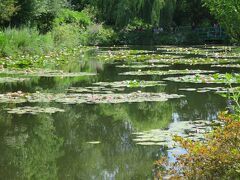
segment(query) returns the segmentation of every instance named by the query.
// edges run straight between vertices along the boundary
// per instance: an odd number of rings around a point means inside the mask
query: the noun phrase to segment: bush
[[[117,35],[112,28],[110,28],[106,27],[101,24],[95,24],[88,26],[87,29],[81,32],[80,40],[83,45],[110,45],[115,43],[117,39]]]
[[[80,27],[84,27],[88,26],[93,23],[92,22],[91,17],[84,11],[81,12],[75,11],[68,9],[62,9],[58,14],[57,18],[54,21],[55,26],[57,26],[65,24],[76,24],[80,26]]]
[[[80,45],[80,36],[79,27],[77,25],[73,24],[64,24],[66,25],[61,25],[54,27],[54,28],[51,33],[55,44],[55,49],[56,47],[60,48],[65,47],[72,48],[77,46]]]

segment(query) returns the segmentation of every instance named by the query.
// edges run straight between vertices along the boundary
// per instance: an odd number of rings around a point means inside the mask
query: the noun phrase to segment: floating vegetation
[[[6,77],[0,77],[0,83],[10,83],[21,82],[31,80],[28,78],[20,78]]]
[[[116,103],[121,103],[142,102],[156,102],[167,101],[168,99],[185,97],[182,95],[173,94],[157,93],[148,93],[136,92],[128,94],[64,94],[42,93],[22,93],[18,92],[16,93],[0,94],[0,103],[21,103],[28,102],[32,103],[39,102],[56,102],[66,104],[80,104],[84,103],[91,104],[96,104],[107,103],[111,104]]]
[[[31,68],[35,67],[36,68],[40,68],[50,66],[58,66],[64,64],[66,64],[73,60],[73,58],[79,58],[79,56],[85,53],[90,50],[95,49],[97,48],[93,47],[90,47],[78,46],[80,47],[72,48],[62,48],[62,49],[58,51],[50,52],[48,54],[44,55],[28,55],[30,54],[23,55],[4,57],[0,57],[0,64],[4,66],[2,67],[9,68]]]
[[[13,114],[20,114],[18,115],[25,114],[30,114],[35,115],[40,113],[44,113],[51,114],[59,112],[65,112],[65,110],[53,107],[41,108],[43,107],[39,107],[23,106],[25,107],[9,108],[5,109],[8,113]]]
[[[226,68],[240,68],[240,64],[224,64],[222,65],[211,65],[211,67],[215,67]]]
[[[186,74],[194,74],[209,73],[213,73],[216,71],[202,70],[191,70],[185,69],[187,70],[176,70],[160,71],[140,71],[142,70],[137,71],[133,71],[129,72],[119,73],[119,75],[132,75],[136,76],[149,75],[169,75]]]
[[[127,65],[123,64],[125,65],[119,65],[115,67],[122,68],[130,68],[135,69],[150,68],[160,68],[169,67],[169,65],[164,65],[152,64],[146,65],[148,64],[143,65],[145,64],[139,65],[133,65],[135,64],[131,65]]]
[[[175,59],[177,58],[156,59],[152,59],[145,62],[152,63],[161,63],[174,65],[175,64],[184,64],[189,65],[206,64],[218,64],[234,62],[238,62],[240,60],[238,59],[228,59],[212,58],[208,57],[204,58],[198,57],[194,57],[196,58],[181,58]]]
[[[220,92],[220,94],[223,93],[227,93],[240,92],[240,87],[234,87],[230,88],[224,87],[204,87],[202,88],[182,88],[178,90],[183,91],[195,91],[200,93],[211,92],[211,91],[215,92],[219,94]]]
[[[114,92],[124,91],[126,89],[122,88],[110,88],[98,86],[94,86],[92,87],[71,87],[68,89],[66,90],[70,93],[90,93],[94,94],[96,93],[111,94]]]
[[[180,58],[180,56],[176,56],[167,54],[155,54],[155,52],[154,51],[136,50],[121,50],[119,51],[107,51],[103,52],[97,56],[98,60],[107,61],[117,61],[121,60],[132,61],[143,61],[153,59],[157,59],[174,58]]]
[[[169,146],[167,147],[172,148],[176,145],[172,138],[175,134],[176,135],[183,137],[188,138],[195,141],[198,140],[204,140],[205,138],[205,133],[206,133],[212,130],[212,127],[221,125],[222,124],[218,121],[210,121],[199,120],[195,121],[183,121],[171,123],[168,129],[166,130],[159,129],[155,129],[148,131],[140,132],[132,134],[136,137],[132,140],[135,141],[137,145],[148,145],[153,146],[151,145],[164,146]]]
[[[38,77],[73,77],[88,76],[92,76],[96,75],[95,73],[83,72],[65,72],[60,70],[56,70],[40,69],[34,69],[18,70],[14,69],[16,70],[1,69],[3,70],[0,70],[0,74],[4,74],[19,75],[29,76]]]
[[[102,82],[94,83],[94,85],[105,86],[109,86],[115,88],[126,87],[133,88],[140,87],[144,87],[161,86],[166,84],[163,84],[163,81],[146,81],[130,80],[126,80],[126,81],[110,82]]]
[[[135,93],[125,94],[75,94],[67,95],[63,97],[57,99],[54,101],[66,104],[80,104],[84,103],[91,104],[98,104],[107,103],[111,104],[122,103],[144,102],[160,102],[167,101],[168,99],[185,97],[182,95],[173,94],[157,93],[151,93],[133,92]]]
[[[93,144],[94,145],[102,143],[99,141],[89,141],[91,142],[87,142],[87,144]]]
[[[240,74],[220,74],[216,73],[218,74],[201,75],[203,74],[189,75],[178,77],[170,77],[163,79],[165,80],[177,82],[181,82],[198,83],[216,83],[233,84],[240,83]]]
[[[183,55],[183,54],[187,55],[198,56],[203,56],[217,58],[231,58],[240,57],[240,54],[233,51],[234,49],[234,47],[228,46],[213,46],[211,47],[207,46],[189,47],[178,47],[162,46],[164,47],[157,48],[157,50],[163,52],[161,53],[175,54],[179,54]]]

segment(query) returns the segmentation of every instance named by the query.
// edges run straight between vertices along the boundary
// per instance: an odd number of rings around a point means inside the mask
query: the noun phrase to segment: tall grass
[[[8,28],[2,31],[0,31],[0,56],[13,56],[17,54],[40,54],[45,53],[50,50],[54,47],[54,44],[53,39],[50,34],[41,35],[36,29],[32,28],[26,28],[28,27],[24,28],[18,29],[13,28],[13,29]]]

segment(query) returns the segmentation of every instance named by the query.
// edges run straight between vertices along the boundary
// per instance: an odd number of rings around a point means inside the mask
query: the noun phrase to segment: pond
[[[48,70],[37,67],[19,70],[9,68],[0,70],[0,166],[0,174],[3,179],[116,179],[153,179],[153,162],[163,155],[167,155],[170,159],[174,161],[172,154],[174,150],[184,152],[171,141],[171,136],[176,134],[195,139],[204,140],[204,133],[212,130],[211,123],[216,123],[218,112],[224,110],[229,105],[227,100],[217,92],[226,91],[225,78],[225,73],[234,73],[234,87],[240,82],[239,69],[240,55],[234,52],[232,47],[214,46],[198,46],[190,48],[165,46],[153,47],[124,46],[119,47],[93,48],[83,52],[79,55],[68,53],[68,63],[53,65]]]

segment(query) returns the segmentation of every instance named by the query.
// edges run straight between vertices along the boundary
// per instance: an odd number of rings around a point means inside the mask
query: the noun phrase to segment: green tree
[[[232,38],[238,41],[240,41],[240,1],[238,0],[204,0],[205,2],[205,6],[208,7],[210,11],[215,17],[219,22],[224,29],[230,34]]]
[[[12,16],[16,13],[19,8],[18,7],[17,5],[16,7],[16,0],[3,0],[5,1],[1,1],[0,4],[0,23],[2,23],[10,21]]]
[[[195,25],[198,25],[204,22],[204,20],[211,20],[212,18],[209,13],[209,10],[205,7],[203,5],[203,1],[201,0],[177,0],[176,4],[176,8],[174,14],[174,21],[175,21],[177,25],[189,25],[193,24],[194,21]]]
[[[40,31],[40,32],[44,33],[50,30],[52,26],[53,21],[56,16],[58,11],[65,5],[65,0],[18,0],[17,4],[20,9],[18,13],[13,19],[13,23],[16,25],[20,26],[24,24],[29,24],[33,26],[37,26]]]
[[[120,27],[127,25],[130,21],[137,17],[143,19],[147,22],[154,24],[159,22],[160,14],[161,10],[165,4],[165,0],[133,0],[135,1],[129,0],[103,0],[95,1],[97,0],[92,0],[91,3],[92,6],[96,7],[99,16],[101,21],[104,21],[108,24],[112,25],[116,25]]]

